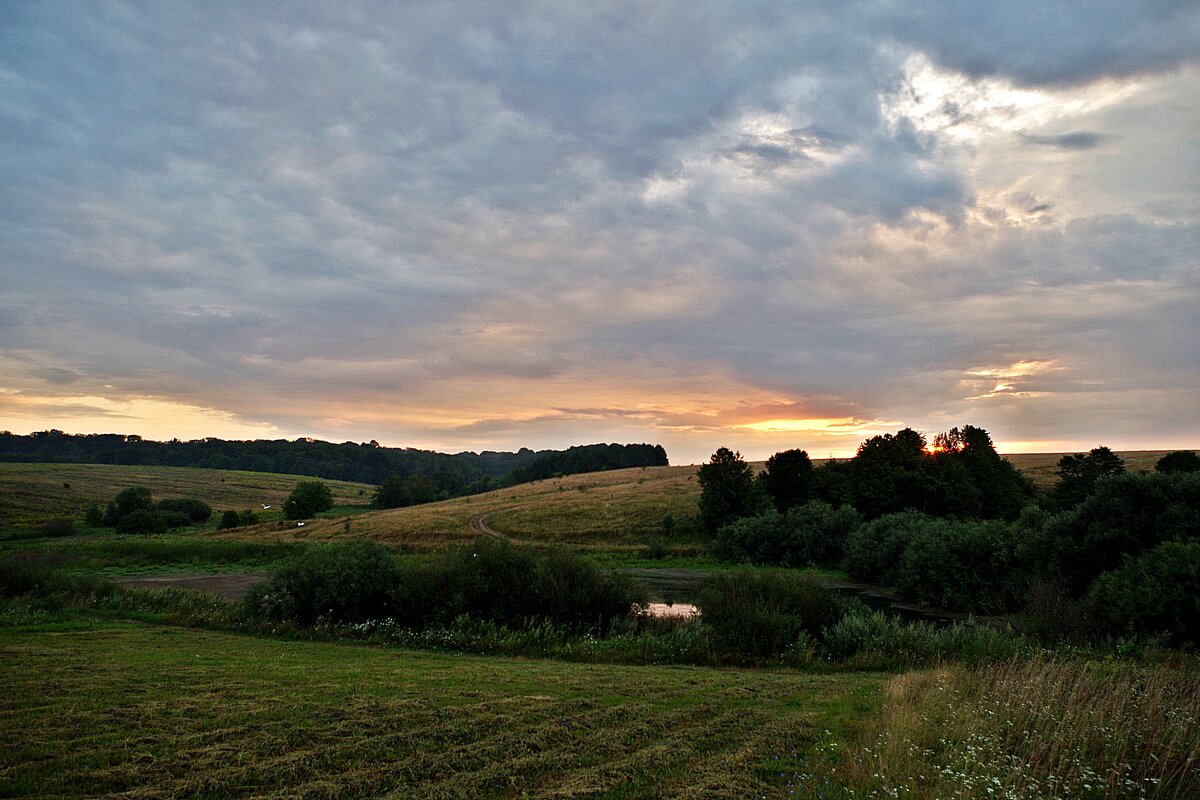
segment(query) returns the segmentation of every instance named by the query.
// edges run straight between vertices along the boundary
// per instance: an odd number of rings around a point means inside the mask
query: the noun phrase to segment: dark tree
[[[750,467],[739,454],[721,446],[713,455],[708,463],[701,466],[698,473],[702,491],[699,503],[701,520],[707,531],[715,532],[723,525],[748,514],[751,510],[752,500],[753,475]]]
[[[283,504],[284,515],[289,519],[307,519],[312,517],[317,513],[330,509],[333,504],[332,495],[328,487],[320,481],[308,481],[299,483]]]
[[[1059,477],[1059,481],[1052,490],[1052,498],[1064,509],[1074,508],[1092,493],[1098,481],[1103,477],[1121,474],[1125,472],[1124,462],[1107,447],[1102,446],[1092,449],[1087,455],[1077,454],[1063,456],[1059,461],[1056,473]]]
[[[240,527],[240,520],[238,511],[231,509],[224,511],[218,525],[218,529],[230,529]]]
[[[777,510],[781,513],[786,513],[790,508],[803,504],[811,497],[812,487],[813,465],[806,451],[798,448],[775,453],[767,461],[765,470],[760,476],[763,487]]]
[[[1011,463],[997,454],[989,434],[984,429],[968,425],[935,435],[932,462],[933,475],[938,482],[935,505],[928,510],[932,513],[965,518],[1014,520],[1033,493],[1032,483]]]
[[[1158,460],[1155,466],[1156,471],[1166,473],[1200,472],[1200,456],[1193,451],[1181,450],[1169,453]]]
[[[150,489],[142,487],[130,487],[120,492],[107,506],[104,517],[104,524],[108,526],[116,526],[122,519],[135,511],[142,510],[150,512],[153,506]]]
[[[894,435],[886,434],[873,437],[863,442],[851,463],[853,505],[868,519],[908,509],[927,510],[932,492],[932,478],[926,467],[930,457],[926,450],[926,439],[915,430],[906,428]]]

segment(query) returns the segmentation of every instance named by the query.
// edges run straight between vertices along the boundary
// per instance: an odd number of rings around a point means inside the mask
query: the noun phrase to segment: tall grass
[[[1167,798],[1174,800],[1200,797],[1200,674],[1194,665],[1147,665],[1088,662],[1055,658],[1013,660],[975,669],[959,666],[897,676],[888,687],[889,700],[875,730],[866,735],[864,746],[843,751],[844,776],[857,797],[958,798]]]

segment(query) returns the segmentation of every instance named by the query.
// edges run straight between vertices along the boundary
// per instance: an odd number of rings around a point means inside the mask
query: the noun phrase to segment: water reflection
[[[649,616],[665,618],[689,618],[699,615],[699,610],[695,605],[687,603],[652,602],[646,607],[646,612]]]

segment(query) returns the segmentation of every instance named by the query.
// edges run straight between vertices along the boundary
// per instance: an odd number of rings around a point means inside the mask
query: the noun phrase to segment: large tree
[[[330,509],[333,504],[332,494],[327,486],[323,482],[317,481],[306,481],[298,484],[283,504],[284,515],[289,519],[307,519],[312,517],[317,513]]]
[[[714,532],[723,525],[751,513],[753,490],[753,474],[751,469],[738,453],[721,446],[712,456],[709,462],[699,468],[699,477],[702,493],[699,501],[701,521],[708,531]]]
[[[1063,508],[1070,509],[1078,505],[1093,492],[1098,481],[1103,477],[1122,474],[1126,471],[1124,462],[1107,447],[1102,446],[1093,449],[1086,455],[1081,454],[1065,455],[1058,462],[1056,473],[1059,477],[1059,481],[1052,490],[1052,498]]]
[[[767,460],[765,470],[760,476],[762,485],[775,507],[782,515],[791,508],[802,504],[811,498],[813,467],[807,451],[800,449],[791,449],[776,453]]]

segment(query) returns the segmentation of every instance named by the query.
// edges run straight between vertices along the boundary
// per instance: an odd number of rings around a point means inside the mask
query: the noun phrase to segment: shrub
[[[183,527],[187,527],[194,524],[192,518],[185,513],[176,511],[156,511],[155,513],[163,522],[168,529],[173,529]]]
[[[1118,568],[1127,556],[1135,556],[1166,541],[1200,539],[1200,473],[1167,474],[1125,474],[1099,480],[1093,493],[1071,512],[1051,519],[1042,534],[1046,552],[1042,554],[1048,574],[1063,581],[1073,595],[1082,596],[1097,575]]]
[[[840,617],[845,604],[834,593],[809,576],[757,572],[746,569],[736,569],[713,577],[706,583],[698,601],[702,621],[711,628],[714,645],[731,656],[754,659],[769,658],[783,654],[802,634],[815,635]]]
[[[239,515],[237,511],[231,509],[224,511],[218,524],[218,529],[230,529],[239,527],[241,524]]]
[[[320,481],[305,481],[299,483],[283,504],[283,510],[287,519],[307,519],[322,511],[330,510],[333,504],[332,495],[328,487]]]
[[[463,614],[512,627],[526,626],[536,621],[550,622],[574,631],[589,630],[606,631],[612,620],[625,617],[643,599],[629,577],[617,573],[605,572],[571,551],[559,548],[546,553],[519,548],[500,540],[481,538],[469,546],[450,551],[438,566],[433,584],[441,588],[437,614],[444,624]]]
[[[851,576],[859,580],[892,585],[897,577],[900,559],[910,540],[934,520],[920,512],[906,511],[886,515],[864,525],[851,532],[847,537],[844,567]]]
[[[351,623],[393,616],[392,590],[401,580],[400,570],[391,552],[379,543],[360,541],[316,546],[287,561],[269,580],[252,588],[244,602],[250,615],[274,622],[287,621],[310,625],[320,620],[336,623]]]
[[[155,506],[155,510],[161,513],[169,512],[185,514],[192,523],[201,523],[209,520],[212,513],[211,507],[198,499],[182,498],[180,499],[167,499],[159,501]]]
[[[167,521],[160,515],[146,509],[138,509],[122,517],[116,525],[118,532],[125,533],[161,533],[166,532],[168,528]]]
[[[1161,544],[1135,558],[1130,558],[1119,568],[1099,576],[1088,593],[1087,602],[1091,616],[1103,630],[1115,634],[1166,634],[1177,645],[1200,646],[1200,541],[1174,541]]]
[[[1155,466],[1155,471],[1163,473],[1196,472],[1200,472],[1200,456],[1193,451],[1182,450],[1169,453],[1158,460]]]
[[[105,525],[110,527],[115,526],[126,516],[136,511],[143,510],[148,512],[152,510],[151,493],[149,489],[141,487],[131,487],[121,491],[107,506],[103,521]]]
[[[1016,555],[1016,537],[1011,526],[1002,522],[968,522],[945,520],[928,520],[924,526],[910,537],[900,558],[893,585],[902,598],[954,609],[991,613],[1012,610],[1024,595],[1029,576]]]
[[[792,509],[787,516],[787,526],[793,542],[793,553],[791,561],[793,565],[813,565],[825,567],[835,567],[841,565],[849,536],[861,526],[861,518],[853,507],[846,505],[836,508],[819,500]]]
[[[822,632],[821,653],[836,661],[856,658],[860,662],[876,661],[878,665],[898,664],[909,665],[924,664],[947,658],[961,658],[969,661],[992,660],[1014,656],[1026,647],[1022,641],[987,626],[956,624],[942,627],[923,621],[907,622],[861,606],[850,611]]]
[[[94,528],[104,526],[104,514],[97,504],[92,504],[88,509],[85,515],[84,521],[87,526]]]
[[[739,519],[722,526],[718,531],[712,545],[713,554],[720,560],[734,562],[746,562],[762,564],[788,564],[787,532],[784,517],[773,509],[763,514]]]

